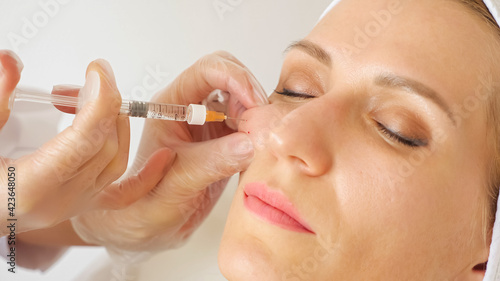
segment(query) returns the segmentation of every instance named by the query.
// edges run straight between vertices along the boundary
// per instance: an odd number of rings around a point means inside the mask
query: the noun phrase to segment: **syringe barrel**
[[[154,119],[177,121],[186,121],[192,125],[203,125],[206,121],[213,122],[223,122],[226,118],[225,114],[221,112],[207,111],[206,106],[199,104],[181,105],[136,101],[123,100],[120,110],[120,114],[132,117],[138,117]],[[26,101],[51,104],[64,107],[74,107],[78,111],[85,101],[76,96],[71,96],[51,94],[34,89],[20,88],[18,87],[10,97],[8,106],[11,110],[15,101]]]
[[[164,104],[160,103],[154,103],[138,101],[130,101],[124,100],[121,109],[120,113],[133,117],[151,118],[156,119],[178,121],[187,121],[187,106],[181,105]]]

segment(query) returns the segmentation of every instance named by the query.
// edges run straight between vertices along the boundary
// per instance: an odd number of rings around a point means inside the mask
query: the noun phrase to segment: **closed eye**
[[[311,95],[303,93],[300,93],[289,90],[285,88],[284,87],[282,91],[275,90],[274,92],[280,95],[286,96],[288,97],[304,99],[316,98],[316,96]]]
[[[424,139],[419,139],[407,137],[400,134],[389,129],[381,123],[377,121],[376,122],[376,123],[380,131],[390,139],[409,147],[413,147],[413,148],[426,146],[428,143],[428,141]]]

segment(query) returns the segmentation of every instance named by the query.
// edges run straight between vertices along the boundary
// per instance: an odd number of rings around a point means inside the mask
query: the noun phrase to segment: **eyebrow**
[[[415,80],[405,77],[398,76],[393,74],[383,74],[375,77],[375,84],[385,87],[394,88],[400,88],[410,93],[418,95],[428,99],[432,101],[440,107],[446,114],[452,122],[455,127],[456,125],[456,121],[453,117],[453,115],[449,107],[437,92],[424,84]]]
[[[286,53],[293,49],[299,49],[306,52],[307,53],[311,56],[315,58],[322,63],[328,66],[329,67],[331,67],[331,64],[332,60],[330,56],[323,48],[316,44],[310,41],[306,40],[301,40],[292,43],[285,49],[284,53]]]
[[[456,126],[456,121],[453,117],[453,115],[449,107],[436,91],[422,83],[410,78],[398,76],[390,73],[386,73],[378,76],[375,79],[375,84],[385,87],[402,89],[410,93],[418,95],[431,100],[443,110],[451,121],[454,126]],[[284,53],[286,53],[293,49],[299,49],[307,53],[329,67],[332,65],[332,58],[322,47],[308,40],[302,40],[291,43],[285,50]]]

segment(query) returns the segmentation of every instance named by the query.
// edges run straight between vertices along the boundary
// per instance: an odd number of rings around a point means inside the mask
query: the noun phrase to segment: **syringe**
[[[128,100],[122,100],[121,108],[119,113],[127,116],[175,121],[185,121],[189,124],[198,125],[202,125],[206,122],[221,122],[227,119],[238,119],[229,117],[221,112],[207,110],[205,106],[197,104],[181,105],[159,103]],[[13,109],[14,101],[25,101],[52,104],[59,106],[70,107],[77,107],[79,102],[78,97],[58,95],[47,93],[37,90],[25,88],[17,87],[11,96],[9,102],[9,109]]]

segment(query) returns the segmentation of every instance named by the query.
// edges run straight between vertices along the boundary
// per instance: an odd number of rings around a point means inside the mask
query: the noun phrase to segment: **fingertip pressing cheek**
[[[229,99],[229,105],[227,109],[227,116],[233,118],[226,120],[226,122],[227,126],[234,130],[237,130],[239,125],[241,121],[237,119],[241,119],[243,114],[247,109],[243,104],[239,102],[240,101],[235,98],[231,97]]]

